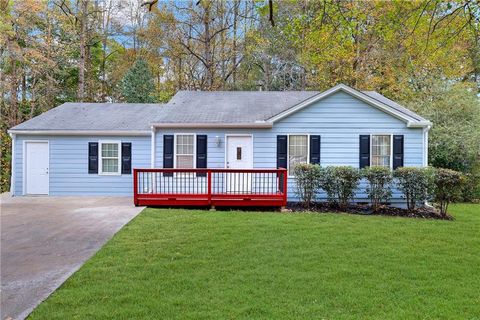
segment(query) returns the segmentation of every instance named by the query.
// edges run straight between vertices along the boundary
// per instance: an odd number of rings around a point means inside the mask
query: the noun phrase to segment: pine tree
[[[153,95],[155,88],[153,81],[153,77],[151,71],[149,70],[147,62],[143,59],[139,58],[134,64],[126,73],[122,80],[122,94],[126,102],[131,103],[152,103],[156,101]]]

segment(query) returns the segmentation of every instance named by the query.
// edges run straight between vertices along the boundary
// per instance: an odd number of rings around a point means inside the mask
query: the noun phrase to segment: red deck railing
[[[134,169],[134,205],[159,206],[279,206],[286,206],[287,198],[287,169]]]

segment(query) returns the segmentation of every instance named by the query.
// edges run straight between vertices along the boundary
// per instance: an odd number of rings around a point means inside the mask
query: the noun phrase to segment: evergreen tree
[[[139,58],[134,64],[126,73],[122,80],[122,94],[126,102],[131,103],[152,103],[156,101],[153,95],[155,88],[151,71],[149,70],[147,62],[143,59]]]

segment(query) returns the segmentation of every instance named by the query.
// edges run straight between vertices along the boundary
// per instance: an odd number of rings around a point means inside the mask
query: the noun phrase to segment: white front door
[[[253,149],[252,136],[233,136],[227,136],[226,141],[227,154],[226,157],[227,161],[226,164],[227,168],[236,169],[253,169]],[[238,193],[247,193],[251,191],[252,179],[252,174],[246,173],[227,173],[226,186],[227,192]]]
[[[25,193],[35,195],[45,195],[49,193],[49,146],[47,141],[29,141],[25,143]]]

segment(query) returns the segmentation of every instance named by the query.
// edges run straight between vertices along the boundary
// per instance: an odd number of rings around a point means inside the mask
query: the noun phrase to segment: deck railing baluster
[[[285,206],[287,198],[287,171],[283,169],[139,169],[135,168],[133,177],[134,201],[135,205],[157,205],[180,206],[190,205],[235,206]]]

